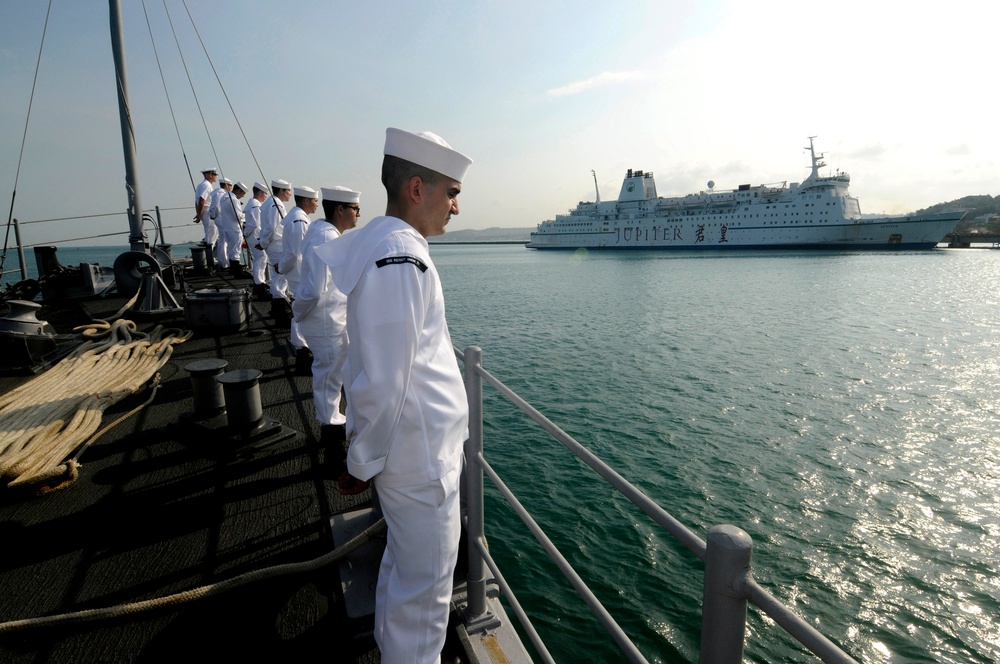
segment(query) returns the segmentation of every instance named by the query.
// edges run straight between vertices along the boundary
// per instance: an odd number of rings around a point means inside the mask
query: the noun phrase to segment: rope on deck
[[[382,518],[367,529],[333,550],[310,561],[282,564],[251,571],[225,580],[162,597],[104,608],[85,610],[56,615],[10,621],[0,623],[0,634],[20,632],[30,629],[83,624],[137,616],[154,610],[168,608],[175,609],[187,604],[219,595],[254,583],[286,576],[309,573],[339,561],[364,544],[384,535],[386,531],[386,520]]]
[[[67,486],[77,479],[79,463],[73,451],[94,441],[105,409],[140,390],[170,358],[174,345],[189,339],[192,332],[158,326],[148,333],[139,332],[134,321],[120,319],[112,322],[98,321],[75,329],[87,340],[64,359],[47,371],[0,397],[0,482],[10,487],[33,486],[44,492]]]

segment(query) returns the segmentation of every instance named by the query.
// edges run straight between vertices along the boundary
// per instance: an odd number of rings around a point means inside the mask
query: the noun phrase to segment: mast
[[[827,166],[822,160],[825,155],[824,153],[816,154],[813,142],[815,136],[807,137],[810,142],[810,146],[804,149],[809,150],[811,157],[811,173],[806,182],[810,182],[818,179],[819,173],[819,168]]]
[[[128,199],[128,213],[130,234],[129,242],[131,251],[145,251],[145,239],[142,229],[142,211],[136,159],[134,134],[129,107],[127,77],[122,29],[121,9],[119,0],[109,0],[111,38],[116,74],[116,84],[119,108],[122,139],[126,172],[126,191]]]
[[[596,177],[596,172],[593,169],[592,172],[595,184],[596,198],[596,203],[600,204],[600,198],[599,189]]]

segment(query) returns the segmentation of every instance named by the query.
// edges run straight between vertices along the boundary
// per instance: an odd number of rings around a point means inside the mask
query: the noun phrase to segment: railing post
[[[18,219],[14,218],[13,221],[15,233],[15,238],[20,266],[21,279],[24,280],[28,279],[24,253],[19,224]]]
[[[752,551],[752,540],[746,532],[732,525],[713,526],[708,532],[706,548],[700,662],[715,664],[740,664],[743,656],[747,609],[747,599],[741,588],[750,574]]]
[[[476,369],[482,363],[482,348],[469,345],[464,351],[465,379],[469,410],[469,436],[465,444],[466,466],[465,470],[467,521],[467,546],[468,568],[467,582],[468,602],[466,610],[466,629],[471,633],[495,626],[496,620],[486,603],[486,565],[476,543],[485,542],[484,523],[484,480],[483,471],[477,460],[483,451],[483,381]]]
[[[156,233],[159,237],[159,244],[166,244],[165,233],[164,235],[162,220],[160,211],[160,207],[155,205],[156,219]]]

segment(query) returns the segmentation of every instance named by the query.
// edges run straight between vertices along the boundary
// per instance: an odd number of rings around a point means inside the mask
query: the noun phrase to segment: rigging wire
[[[36,243],[22,245],[26,249],[30,249],[39,246],[49,246],[61,243],[67,243],[93,239],[97,239],[120,236],[127,236],[130,231],[117,231],[86,236],[63,238],[56,240],[47,240]],[[182,229],[189,228],[189,224],[184,223],[178,224],[169,224],[161,226],[164,229]],[[144,220],[151,220],[150,215],[144,215]]]
[[[150,37],[153,50],[167,102],[180,146],[186,170],[189,176],[193,191],[196,187],[186,153],[183,144],[170,98],[155,42],[146,6],[145,0],[142,0],[143,9]]]
[[[25,225],[57,221],[77,220],[104,217],[128,215],[127,211],[118,211],[114,212],[82,215],[55,218],[20,221],[20,225]],[[188,205],[173,207],[159,207],[160,212],[167,211],[186,210],[191,208]],[[151,208],[143,211],[144,216],[157,208]]]
[[[29,102],[16,171],[14,187],[12,194],[2,254],[0,254],[0,272],[2,272],[6,259],[11,225],[13,217],[13,209],[16,196],[16,192],[23,156],[27,133],[40,66],[40,62],[43,50],[53,0],[49,0],[41,41],[39,49]]]
[[[262,178],[265,177],[258,161],[251,147],[249,142],[217,71],[198,30],[197,26],[186,4],[186,0],[182,0],[183,5],[208,62],[232,114],[233,118],[237,125]],[[243,222],[239,220],[241,209],[239,208],[231,190],[225,195],[229,201],[240,228],[241,236],[243,229]],[[224,175],[220,164],[220,175]]]
[[[221,90],[229,106],[231,112],[257,168],[263,182],[267,182],[266,178],[241,124],[215,67],[209,55],[206,47],[202,39],[185,0],[181,0],[183,5],[204,52]],[[221,174],[221,164],[220,166],[220,176]]]
[[[192,81],[190,73],[180,44],[177,35],[170,13],[165,0],[163,0],[163,5],[171,30],[185,73],[208,139],[215,160],[222,175],[221,163],[219,163],[218,156],[208,128],[206,119]]]

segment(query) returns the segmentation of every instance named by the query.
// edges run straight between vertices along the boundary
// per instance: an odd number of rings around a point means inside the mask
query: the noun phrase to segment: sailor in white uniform
[[[259,241],[261,217],[261,206],[268,196],[267,186],[259,182],[254,182],[252,196],[244,208],[245,219],[243,234],[251,259],[251,272],[255,286],[255,294],[260,296],[266,288],[267,276],[267,260],[264,251],[260,248]]]
[[[295,207],[281,220],[283,251],[278,261],[278,270],[288,281],[287,291],[294,297],[300,277],[298,269],[302,253],[302,243],[310,225],[309,215],[315,213],[319,207],[319,193],[309,187],[294,187]]]
[[[431,133],[416,134],[389,128],[386,137],[382,174],[387,193],[386,216],[376,218],[360,229],[315,249],[322,260],[331,266],[334,283],[347,297],[348,359],[344,374],[347,399],[348,469],[354,478],[373,481],[388,527],[387,544],[379,572],[374,633],[384,664],[438,662],[445,638],[460,534],[459,487],[468,421],[467,397],[447,326],[441,283],[424,238],[443,233],[449,218],[459,213],[457,197],[471,160]]]
[[[247,185],[237,181],[233,186],[231,192],[226,192],[219,198],[216,222],[220,232],[220,239],[219,244],[223,247],[223,251],[218,252],[220,259],[220,266],[224,267],[228,266],[233,276],[239,276],[243,273],[240,259],[243,237],[244,212],[241,200],[246,193]]]
[[[271,311],[277,325],[286,326],[290,324],[285,298],[287,283],[286,278],[274,270],[283,252],[281,221],[287,213],[283,204],[291,199],[292,189],[290,182],[281,179],[271,181],[272,194],[261,206],[261,218],[260,245],[272,270],[270,289],[272,301]]]
[[[228,260],[225,242],[222,237],[222,231],[219,220],[220,208],[220,203],[223,198],[232,191],[233,186],[233,182],[228,178],[223,177],[218,188],[211,193],[209,215],[216,227],[217,233],[217,240],[215,244],[215,258],[221,268],[228,267]]]
[[[311,187],[294,187],[295,207],[281,220],[283,251],[279,258],[276,271],[287,280],[286,294],[290,300],[294,299],[299,280],[299,263],[301,259],[301,247],[310,223],[309,215],[315,213],[319,206],[319,194]],[[313,358],[299,329],[297,320],[293,318],[290,323],[290,333],[289,340],[296,352],[296,371],[301,375],[310,375],[309,366]]]
[[[346,472],[344,443],[346,439],[345,416],[341,413],[342,369],[347,356],[348,341],[346,316],[347,298],[333,284],[329,268],[319,257],[314,248],[338,238],[357,224],[360,211],[360,193],[345,187],[321,188],[324,218],[311,222],[302,244],[302,258],[298,270],[300,278],[292,305],[294,320],[313,355],[312,370],[313,398],[316,416],[321,426],[320,442],[324,449],[324,460],[331,476],[338,479]]]
[[[213,185],[217,179],[217,171],[214,167],[202,170],[204,179],[195,189],[195,215],[194,222],[203,224],[204,240],[207,256],[210,255],[218,238],[218,231],[210,216],[211,200]]]

